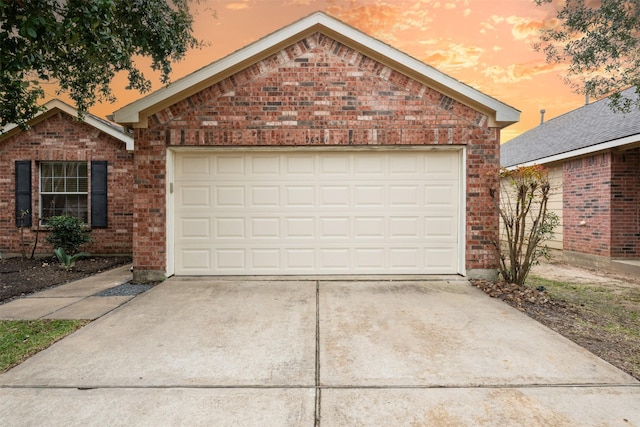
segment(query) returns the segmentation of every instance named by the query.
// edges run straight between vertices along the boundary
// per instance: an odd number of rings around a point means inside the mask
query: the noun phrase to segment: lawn
[[[32,355],[48,347],[54,343],[75,331],[89,322],[85,320],[31,320],[27,321],[17,320],[2,320],[0,323],[0,373],[3,372],[20,363]]]

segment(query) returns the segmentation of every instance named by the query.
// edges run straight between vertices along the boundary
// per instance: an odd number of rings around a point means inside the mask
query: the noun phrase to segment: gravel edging
[[[110,288],[94,294],[94,296],[100,297],[121,296],[135,296],[144,292],[148,290],[153,287],[153,285],[145,284],[133,284],[128,282],[123,284]]]

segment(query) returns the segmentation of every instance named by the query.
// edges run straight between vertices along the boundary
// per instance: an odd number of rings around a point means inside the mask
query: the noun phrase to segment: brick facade
[[[564,223],[564,250],[609,258],[630,258],[640,256],[640,149],[635,149],[621,152],[603,152],[589,156],[566,161],[563,168],[563,181],[564,201],[563,205]]]
[[[320,33],[315,33],[284,49],[151,116],[146,129],[136,129],[134,235],[134,267],[136,271],[164,271],[166,266],[165,160],[167,147],[192,146],[397,146],[454,145],[466,147],[466,269],[491,269],[496,267],[496,258],[490,242],[496,239],[498,216],[489,196],[486,177],[497,172],[499,165],[499,129],[489,127],[487,116]]]
[[[611,256],[615,258],[640,258],[640,148],[612,154],[611,181],[611,207],[612,211],[611,232]]]
[[[39,161],[90,161],[99,160],[108,162],[108,228],[95,228],[91,230],[92,243],[82,248],[93,254],[132,254],[133,202],[133,193],[131,189],[133,185],[133,154],[126,151],[125,143],[83,122],[79,122],[67,114],[60,111],[33,125],[28,131],[19,132],[0,141],[0,170],[5,171],[0,181],[0,253],[20,253],[20,236],[15,221],[15,160],[31,160],[32,178],[32,212],[39,212]],[[37,253],[52,253],[52,248],[45,242],[46,230],[39,237]],[[37,217],[33,216],[33,228],[25,230],[25,241],[33,241]]]

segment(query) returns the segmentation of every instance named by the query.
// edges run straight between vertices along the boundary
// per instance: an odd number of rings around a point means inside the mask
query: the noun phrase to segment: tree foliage
[[[39,111],[38,101],[44,97],[43,83],[53,82],[74,101],[81,115],[98,101],[111,101],[115,99],[109,86],[116,73],[125,72],[128,76],[128,88],[144,92],[150,90],[151,84],[134,62],[135,57],[150,57],[152,69],[160,72],[162,82],[167,83],[172,69],[171,63],[182,58],[188,49],[198,46],[199,42],[193,37],[192,18],[187,0],[0,0],[0,128],[10,123],[23,125]]]
[[[576,92],[597,98],[610,97],[610,105],[615,110],[627,112],[634,108],[640,108],[640,97],[631,98],[623,96],[619,92],[629,87],[636,87],[636,93],[640,93],[640,0],[565,0],[561,2],[554,0],[535,0],[536,4],[552,3],[558,7],[557,20],[541,30],[539,42],[537,48],[545,52],[548,63],[569,63],[567,80]]]
[[[559,222],[557,215],[547,209],[549,198],[552,193],[552,187],[548,175],[548,171],[543,165],[524,166],[511,170],[502,169],[499,176],[500,190],[490,187],[490,195],[498,207],[501,220],[501,232],[500,240],[494,243],[500,259],[499,271],[505,281],[520,285],[524,284],[532,266],[536,265],[540,259],[549,257],[548,247],[543,243],[553,237],[553,233]]]

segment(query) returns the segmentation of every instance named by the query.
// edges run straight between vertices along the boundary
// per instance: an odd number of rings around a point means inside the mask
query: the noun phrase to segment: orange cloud
[[[567,66],[555,64],[538,64],[534,65],[528,64],[515,64],[507,67],[493,66],[488,67],[481,71],[483,75],[489,78],[495,83],[516,83],[527,80],[532,80],[535,76],[548,73],[555,73],[567,68],[565,67]]]
[[[366,33],[388,42],[395,41],[399,31],[411,29],[426,29],[432,20],[427,6],[433,3],[429,0],[405,1],[380,1],[373,4],[365,0],[351,0],[347,1],[336,1],[326,9],[329,14],[333,15]]]
[[[226,9],[235,10],[240,10],[245,9],[249,7],[248,3],[244,2],[242,3],[230,3],[225,6]]]
[[[420,59],[430,65],[445,70],[471,68],[477,66],[481,57],[485,49],[475,46],[467,46],[457,43],[447,42],[445,46],[443,42],[440,49],[435,49],[431,50]]]

